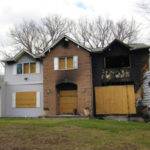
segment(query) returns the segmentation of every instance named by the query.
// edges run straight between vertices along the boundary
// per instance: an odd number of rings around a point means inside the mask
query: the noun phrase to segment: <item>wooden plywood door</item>
[[[77,90],[64,90],[60,91],[60,113],[63,114],[73,114],[74,110],[77,109]]]
[[[95,91],[96,109],[96,114],[135,114],[136,110],[135,109],[135,99],[134,86],[132,85],[123,85],[121,86],[115,86],[97,87],[96,86]]]

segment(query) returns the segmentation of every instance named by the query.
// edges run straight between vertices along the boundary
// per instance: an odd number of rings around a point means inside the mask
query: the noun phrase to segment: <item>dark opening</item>
[[[73,83],[63,83],[59,84],[56,86],[58,90],[76,90],[77,89],[77,85]]]
[[[129,67],[130,65],[129,60],[129,56],[117,56],[113,57],[107,57],[105,58],[105,62],[106,68],[114,68]]]
[[[60,45],[64,48],[68,48],[69,46],[69,41],[67,40],[62,40],[60,43]]]

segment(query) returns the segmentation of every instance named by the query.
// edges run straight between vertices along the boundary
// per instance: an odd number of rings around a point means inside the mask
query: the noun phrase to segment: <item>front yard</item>
[[[14,118],[10,119],[11,118],[0,119],[0,150],[150,150],[150,123],[123,122],[115,121],[111,121],[91,119],[92,120],[86,119],[28,119]]]

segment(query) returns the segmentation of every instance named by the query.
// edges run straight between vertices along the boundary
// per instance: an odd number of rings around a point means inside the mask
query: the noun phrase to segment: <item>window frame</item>
[[[127,56],[129,61],[129,66],[125,67],[113,67],[107,68],[106,65],[107,67],[106,62],[106,60],[107,56],[104,57],[104,68],[107,69],[114,69],[123,68],[121,69],[126,68],[130,68],[131,66],[131,62],[130,55]],[[116,56],[118,57],[122,56],[121,54],[120,56]],[[108,57],[109,59],[109,56]]]
[[[36,67],[36,61],[32,61],[28,62],[25,62],[17,63],[16,66],[20,64],[22,65],[22,73],[20,74],[17,73],[17,66],[16,69],[16,74],[19,75],[25,75],[32,74],[36,74],[36,70],[37,72]],[[24,64],[29,64],[29,73],[24,73]],[[31,72],[30,64],[34,63],[35,63],[35,73],[31,73]]]
[[[68,58],[72,58],[72,62],[73,61],[73,57],[75,56],[62,56],[62,57],[58,57],[59,60],[62,58],[66,59],[65,60],[65,68],[64,69],[60,69],[59,66],[59,64],[58,65],[58,70],[72,70],[76,69],[74,66],[74,61],[73,64],[72,68],[68,68],[67,65],[67,60]],[[60,61],[57,62],[59,63],[60,62]]]
[[[23,73],[23,64],[21,63],[17,63],[16,66],[15,70],[16,68],[16,74],[18,75],[22,75]],[[18,74],[18,65],[21,65],[21,69],[22,69],[20,74],[19,72]]]
[[[34,109],[42,107],[41,106],[41,92],[39,91],[34,91],[30,90],[32,91],[16,91],[13,93],[12,94],[12,108],[17,109]],[[17,107],[17,96],[16,98],[17,93],[29,93],[27,92],[31,92],[35,93],[35,106],[29,107]]]

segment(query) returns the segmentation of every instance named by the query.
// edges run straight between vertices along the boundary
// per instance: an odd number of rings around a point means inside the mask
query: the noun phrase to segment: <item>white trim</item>
[[[18,85],[32,85],[39,84],[43,84],[42,80],[41,82],[31,82],[33,83],[25,82],[18,83],[16,84],[17,83],[13,84],[9,83],[6,85],[15,85],[13,86]]]
[[[74,69],[78,69],[78,56],[73,56],[73,67]]]
[[[17,64],[14,64],[13,67],[13,75],[16,75],[17,73]]]
[[[36,73],[40,73],[40,62],[36,62]]]
[[[54,62],[53,60],[54,66],[54,70],[59,70],[59,58],[58,57],[54,57]]]
[[[65,70],[67,70],[67,58],[69,57],[64,57],[65,59]]]
[[[61,70],[59,71],[64,70],[73,70],[78,69],[78,56],[64,56],[60,57],[56,57],[54,58],[58,58],[58,69],[56,70]],[[65,68],[63,69],[59,69],[59,59],[60,59],[63,58],[65,59]],[[73,68],[67,68],[67,58],[72,58],[73,60]]]
[[[17,91],[13,93],[12,94],[12,108],[21,109],[32,109],[35,108],[33,109],[38,108],[40,107],[40,92],[34,91],[30,90],[32,91],[26,90],[28,91],[24,90],[26,91]],[[18,92],[25,92],[23,93],[30,92],[35,92],[36,94],[36,105],[33,107],[25,107],[17,108],[16,105],[16,93],[20,93]]]
[[[36,107],[40,107],[40,92],[36,92]]]
[[[35,73],[30,73],[31,72],[30,69],[30,65],[31,63],[35,63],[36,66],[37,62],[35,61],[31,61],[27,62],[23,62],[14,64],[16,65],[16,74],[13,75],[22,75],[35,74],[37,73],[37,65],[36,68]],[[17,74],[17,66],[18,64],[22,64],[22,74]],[[29,73],[25,73],[24,72],[24,64],[29,64]],[[40,66],[40,63],[39,64]],[[40,72],[39,71],[39,73],[40,73]]]
[[[12,93],[12,108],[16,108],[16,93]]]

